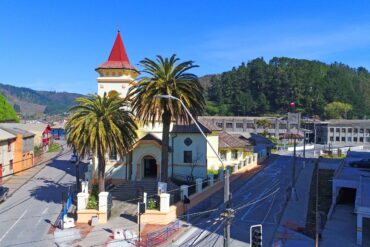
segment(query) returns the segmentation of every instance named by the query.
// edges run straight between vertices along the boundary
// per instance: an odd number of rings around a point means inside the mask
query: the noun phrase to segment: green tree
[[[113,150],[120,154],[121,157],[129,152],[136,139],[136,132],[137,128],[131,111],[126,110],[129,106],[128,102],[117,95],[107,96],[105,93],[103,97],[95,95],[88,97],[77,98],[78,105],[74,106],[69,110],[72,114],[70,119],[66,124],[66,138],[67,144],[73,148],[80,157],[86,157],[92,154],[97,155],[98,161],[98,168],[99,190],[101,192],[105,190],[105,155]]]
[[[325,116],[329,119],[347,118],[348,113],[351,111],[352,111],[352,106],[353,105],[345,103],[336,101],[330,103],[325,106]]]
[[[205,107],[205,100],[203,94],[203,88],[200,84],[196,75],[188,72],[197,66],[191,61],[187,61],[178,63],[179,59],[173,54],[170,58],[164,58],[158,55],[155,61],[150,59],[146,58],[140,62],[145,76],[141,78],[137,84],[131,87],[128,96],[132,101],[133,110],[136,114],[136,116],[143,124],[154,123],[160,119],[163,125],[162,144],[161,181],[168,181],[168,156],[169,132],[171,120],[184,123],[190,123],[191,121],[185,110],[179,102],[169,99],[158,98],[159,95],[172,95],[182,100],[191,113],[196,116],[202,114]]]
[[[19,120],[17,114],[13,108],[7,101],[5,97],[0,92],[0,122],[9,122],[7,121],[14,122],[18,122]]]

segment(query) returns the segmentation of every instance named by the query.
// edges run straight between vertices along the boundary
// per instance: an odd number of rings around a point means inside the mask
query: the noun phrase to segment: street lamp
[[[229,187],[230,189],[229,178],[229,170],[226,169],[225,173],[224,184],[224,202],[225,208],[224,215],[226,219],[224,225],[224,247],[229,247],[230,245],[230,219],[232,214],[232,210],[230,207],[230,194]],[[221,158],[209,141],[199,125],[186,106],[180,99],[174,96],[170,95],[156,95],[155,97],[159,98],[176,100],[179,101],[187,113],[209,145],[221,163],[223,171],[224,170],[225,170],[224,164]]]

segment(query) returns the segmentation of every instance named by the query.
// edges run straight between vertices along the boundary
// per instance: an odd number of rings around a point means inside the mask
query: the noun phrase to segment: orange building
[[[19,175],[23,171],[30,168],[34,165],[34,138],[35,134],[18,128],[8,128],[2,127],[0,128],[16,136],[16,139],[14,145],[14,154],[13,167],[13,171],[15,175]]]

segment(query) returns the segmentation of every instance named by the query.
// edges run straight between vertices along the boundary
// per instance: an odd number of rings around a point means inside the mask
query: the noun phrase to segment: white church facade
[[[154,126],[138,124],[139,128],[137,132],[139,138],[130,153],[124,157],[120,157],[114,153],[107,155],[106,178],[113,184],[117,184],[144,179],[148,177],[160,179],[160,175],[162,136],[162,124],[157,122]],[[184,125],[172,124],[170,128],[169,157],[168,173],[170,177],[174,177],[178,179],[185,180],[190,177],[199,178],[205,178],[208,173],[217,171],[221,167],[221,163],[213,152],[211,148],[194,124]],[[113,93],[118,93],[122,98],[126,96],[130,87],[136,83],[136,79],[140,73],[135,67],[131,65],[124,46],[119,31],[110,54],[108,60],[95,69],[99,75],[97,79],[98,85],[98,94],[101,95]],[[253,147],[249,140],[240,135],[230,134],[215,125],[203,120],[199,120],[199,124],[206,135],[207,139],[219,154],[223,160],[225,165],[232,167],[244,166],[255,161],[257,156],[253,153]]]

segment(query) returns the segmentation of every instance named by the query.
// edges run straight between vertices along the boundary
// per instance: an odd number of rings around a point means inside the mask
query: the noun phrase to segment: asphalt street
[[[49,231],[52,225],[56,220],[62,208],[62,193],[68,191],[69,187],[75,185],[75,165],[69,162],[72,153],[68,152],[47,165],[35,176],[16,192],[6,201],[0,205],[0,246],[55,246],[53,236]]]
[[[241,186],[232,194],[232,207],[235,211],[235,216],[231,222],[231,246],[249,246],[250,240],[249,234],[250,226],[257,224],[262,224],[263,228],[263,246],[271,246],[273,236],[285,207],[285,203],[290,195],[290,190],[292,178],[292,172],[293,156],[284,156],[278,155],[274,161],[264,169]],[[199,222],[194,223],[192,228],[174,243],[175,246],[222,246],[223,242],[223,220],[219,217],[223,210],[223,206],[219,205],[218,210],[214,212]],[[303,165],[302,159],[296,159],[296,178]]]

